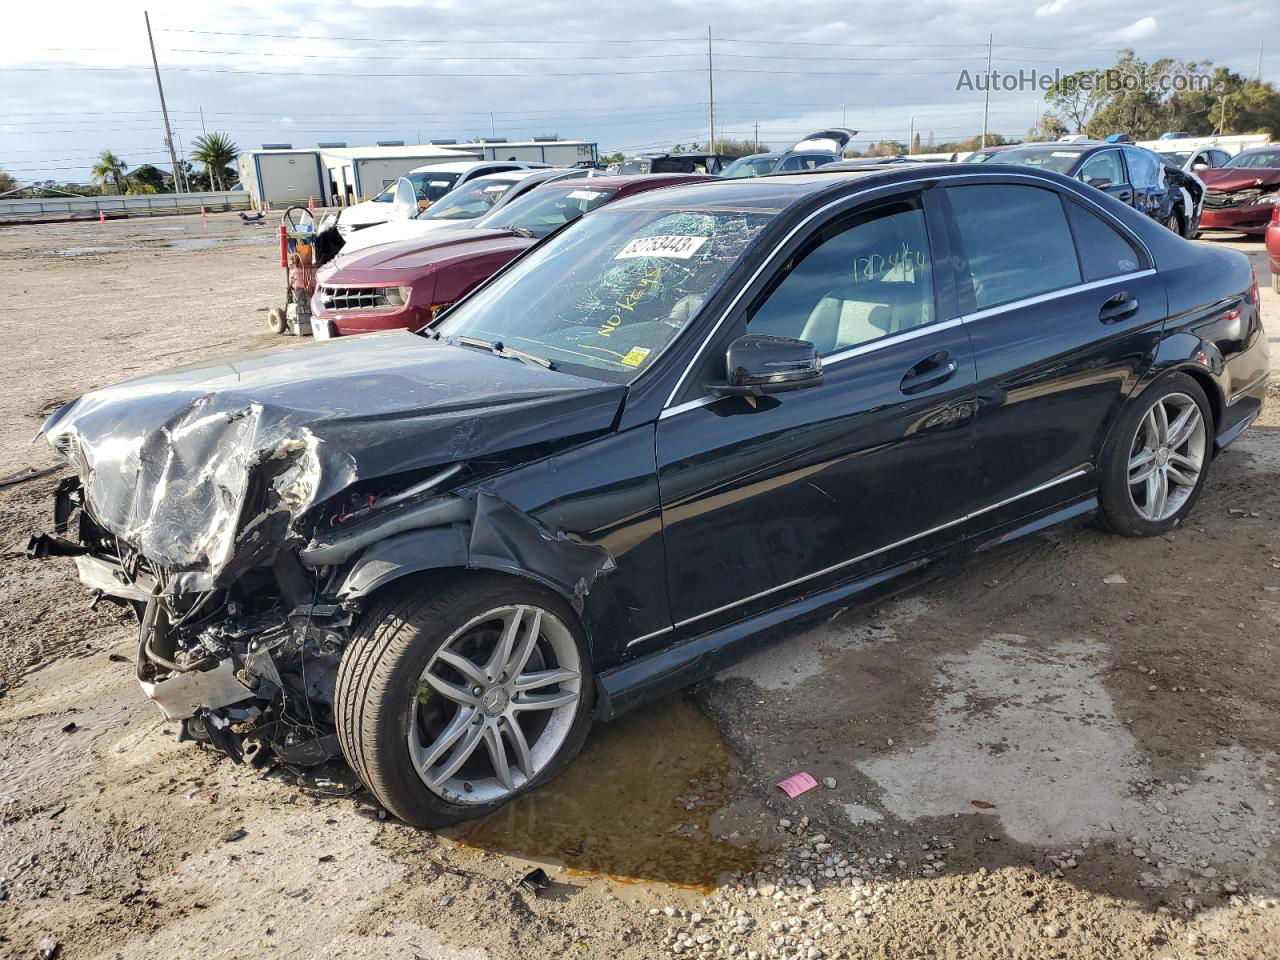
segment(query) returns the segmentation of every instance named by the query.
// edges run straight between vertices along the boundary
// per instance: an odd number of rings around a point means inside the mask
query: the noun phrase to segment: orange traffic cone
[[[206,209],[202,204],[201,211],[201,217],[207,220],[207,213]]]
[[[264,212],[268,214],[270,213],[270,205],[269,201],[264,203]]]
[[[314,212],[316,208],[314,198],[309,196],[308,201],[308,210]]]
[[[104,212],[100,208],[99,213],[99,218],[98,216],[99,223],[104,224],[105,220]]]

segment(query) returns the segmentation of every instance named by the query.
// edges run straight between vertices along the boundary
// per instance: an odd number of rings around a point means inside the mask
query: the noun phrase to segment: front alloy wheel
[[[555,615],[537,606],[508,605],[479,614],[442,643],[420,676],[408,732],[408,749],[419,777],[432,793],[457,804],[482,804],[505,799],[533,780],[551,762],[569,735],[580,700],[582,667],[573,635]]]
[[[1148,536],[1166,533],[1188,515],[1203,489],[1211,463],[1214,421],[1204,391],[1194,378],[1181,372],[1164,376],[1132,400],[1113,428],[1098,464],[1100,517],[1113,531],[1130,536]]]
[[[582,631],[573,610],[559,596],[520,578],[480,573],[458,573],[394,583],[361,618],[339,666],[335,697],[335,722],[343,755],[380,803],[397,817],[418,826],[437,827],[483,816],[514,797],[547,781],[570,761],[586,738],[594,689]]]

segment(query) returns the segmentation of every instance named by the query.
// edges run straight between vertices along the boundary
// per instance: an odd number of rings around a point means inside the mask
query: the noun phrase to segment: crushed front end
[[[199,592],[171,592],[171,575],[99,525],[86,507],[81,480],[71,476],[56,489],[54,534],[31,538],[30,551],[34,556],[73,556],[80,578],[98,600],[112,601],[132,611],[139,625],[136,667],[138,683],[167,719],[180,723],[180,738],[209,742],[237,761],[264,748],[288,765],[311,766],[339,756],[332,710],[337,666],[358,608],[356,601],[334,602],[326,597],[318,571],[303,568],[294,551],[281,551],[270,565],[248,569],[230,585]]]

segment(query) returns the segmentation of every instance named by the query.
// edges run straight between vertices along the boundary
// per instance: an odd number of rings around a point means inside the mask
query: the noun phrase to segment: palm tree
[[[100,155],[97,164],[92,168],[91,175],[93,182],[101,188],[104,194],[109,183],[115,187],[115,192],[119,195],[125,194],[127,186],[126,177],[127,165],[110,150],[103,150]]]
[[[193,142],[192,159],[203,164],[210,181],[211,189],[225,190],[224,171],[238,156],[238,147],[225,133],[216,132],[196,138]]]

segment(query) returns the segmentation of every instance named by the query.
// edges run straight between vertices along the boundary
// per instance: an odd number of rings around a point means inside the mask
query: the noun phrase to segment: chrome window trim
[[[626,643],[628,648],[634,645],[691,624],[705,618],[858,563],[880,554],[958,525],[1017,501],[1087,474],[1089,466],[1083,466],[1068,473],[1013,496],[989,505],[948,522],[922,531],[897,541],[787,582],[767,589],[675,623],[670,627],[666,627],[634,639]]]
[[[847,194],[815,210],[789,231],[745,282],[714,323],[684,369],[665,401],[658,419],[663,419],[671,409],[682,411],[712,402],[707,397],[674,405],[675,398],[683,388],[690,374],[726,320],[756,281],[775,261],[784,247],[815,219],[842,205],[864,199],[873,199],[878,188],[887,190],[928,182],[937,182],[946,188],[951,177],[940,178],[936,174],[896,182],[871,189],[865,198],[859,193]],[[1085,190],[1093,190],[1075,180],[1065,190],[1063,185],[1048,183],[1038,177],[1001,171],[999,179],[1021,181],[1040,188],[1053,190],[1080,203],[1120,231],[1123,236],[1137,245],[1153,265],[1156,261],[1145,241],[1125,224],[1085,194]],[[1157,273],[1154,266],[1137,272],[1106,280],[1092,282],[1041,296],[1063,295],[1099,284]],[[990,311],[1012,309],[1017,305],[1027,305],[1026,300],[999,306],[958,318],[962,320],[976,319]],[[965,176],[978,176],[979,172],[957,175],[956,179]]]
[[[769,254],[742,285],[705,336],[671,391],[664,404],[664,411],[673,407],[673,401],[682,389],[689,375],[726,320],[737,307],[739,303],[759,278],[775,261],[784,247],[814,220],[837,207],[857,202],[862,197],[858,192],[841,196],[812,212],[796,225],[777,243]],[[936,180],[936,175],[883,185],[883,190]],[[869,193],[875,193],[873,188]]]
[[[960,317],[965,322],[972,322],[1013,310],[1019,309],[1112,284],[1145,277],[1158,273],[1153,267],[1143,270],[1137,271],[1099,280],[1087,282],[981,309]]]

